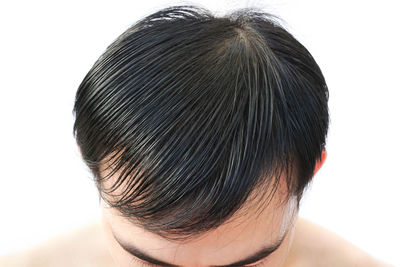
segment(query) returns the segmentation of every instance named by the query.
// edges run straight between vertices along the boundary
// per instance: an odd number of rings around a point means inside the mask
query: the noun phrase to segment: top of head
[[[75,117],[74,134],[85,162],[93,173],[102,197],[111,207],[115,207],[126,217],[133,218],[148,230],[162,234],[185,236],[196,234],[215,228],[234,214],[255,191],[260,196],[273,191],[284,176],[288,196],[300,196],[312,177],[315,165],[324,148],[329,123],[328,106],[328,89],[320,69],[307,49],[280,25],[275,16],[255,9],[242,9],[223,17],[216,17],[207,10],[193,6],[173,6],[154,13],[137,22],[116,39],[95,63],[80,85],[76,97],[74,109]],[[112,177],[113,182],[107,187],[105,181]],[[106,176],[104,166],[109,166]]]

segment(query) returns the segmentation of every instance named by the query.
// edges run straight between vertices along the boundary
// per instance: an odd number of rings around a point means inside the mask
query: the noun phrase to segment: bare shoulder
[[[298,262],[290,265],[292,266],[300,267],[305,266],[312,266],[353,267],[359,266],[366,267],[385,267],[394,266],[378,260],[356,246],[334,233],[316,224],[302,218],[299,218],[296,224],[296,229],[290,256]]]
[[[92,224],[73,231],[64,233],[28,250],[17,253],[0,258],[0,266],[13,266],[17,267],[21,266],[28,267],[39,267],[56,266],[60,267],[73,266],[92,267],[96,266],[104,267],[113,266],[105,244],[105,240],[102,232],[101,225],[98,221]]]

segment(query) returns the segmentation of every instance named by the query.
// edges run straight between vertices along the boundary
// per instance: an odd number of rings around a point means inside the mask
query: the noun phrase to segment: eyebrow
[[[282,237],[272,245],[265,246],[260,249],[251,255],[245,258],[230,264],[226,265],[213,265],[210,267],[236,267],[251,264],[257,262],[266,258],[267,257],[279,248],[288,233],[287,229]],[[179,267],[181,266],[168,263],[154,258],[148,255],[142,251],[138,248],[131,244],[128,244],[119,239],[112,229],[112,233],[115,239],[124,250],[130,254],[146,262],[157,265],[167,267]]]

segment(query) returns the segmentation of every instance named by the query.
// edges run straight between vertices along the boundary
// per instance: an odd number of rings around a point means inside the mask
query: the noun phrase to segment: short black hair
[[[73,133],[80,148],[83,159],[93,174],[101,197],[110,205],[148,230],[165,237],[176,238],[192,236],[216,228],[233,215],[248,200],[251,192],[258,192],[263,197],[268,188],[276,188],[284,172],[289,196],[297,196],[299,201],[305,188],[312,178],[315,165],[324,149],[329,124],[328,89],[321,70],[308,50],[281,25],[279,17],[255,8],[242,8],[223,16],[217,16],[204,8],[192,5],[167,7],[139,20],[111,43],[85,76],[77,91],[73,112],[75,118]],[[104,181],[117,173],[118,178],[111,187],[104,187]],[[106,163],[112,170],[105,178],[99,168]],[[122,193],[115,194],[117,188],[123,188]]]

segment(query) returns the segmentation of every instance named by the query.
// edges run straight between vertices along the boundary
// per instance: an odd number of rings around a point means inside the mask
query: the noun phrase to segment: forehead
[[[122,217],[115,209],[107,208],[103,201],[103,210],[104,218],[110,230],[114,232],[124,243],[131,244],[157,259],[183,266],[190,266],[187,263],[197,262],[203,266],[208,266],[213,263],[216,265],[233,262],[244,256],[250,255],[261,248],[276,243],[286,232],[290,230],[297,211],[297,202],[295,198],[291,198],[288,202],[283,204],[277,192],[266,207],[257,213],[255,208],[249,204],[243,206],[240,210],[241,214],[237,216],[233,216],[232,219],[217,228],[202,235],[195,239],[182,242],[172,242],[145,230]],[[222,258],[225,262],[220,262]]]
[[[265,196],[270,196],[270,189],[260,193],[261,189],[248,197],[253,201],[248,201],[226,222],[218,227],[195,238],[180,242],[171,241],[145,230],[138,225],[123,217],[118,210],[109,207],[102,201],[104,220],[111,236],[113,231],[120,241],[126,244],[130,244],[156,259],[182,266],[191,266],[191,263],[196,262],[203,266],[228,264],[251,254],[263,247],[275,244],[292,226],[297,210],[297,200],[294,196],[287,201],[287,187],[283,176],[271,199],[264,202]],[[117,172],[104,182],[104,187],[110,187],[115,183],[119,173]],[[126,185],[122,184],[113,192],[118,196]],[[110,170],[105,170],[105,164],[101,170],[102,175],[107,176]]]

